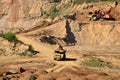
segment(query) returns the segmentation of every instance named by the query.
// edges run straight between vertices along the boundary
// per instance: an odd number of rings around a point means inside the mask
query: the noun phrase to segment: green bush
[[[5,34],[4,33],[4,38],[11,42],[18,42],[18,40],[14,33],[10,32],[9,32]]]
[[[33,56],[33,54],[27,50],[25,50],[25,51],[17,54],[17,55],[24,56]]]
[[[103,60],[99,58],[95,58],[93,57],[89,59],[82,62],[82,65],[86,66],[95,67],[109,67],[109,68],[113,67],[112,63],[103,61]]]
[[[54,7],[52,7],[50,11],[49,16],[54,19],[54,18],[58,16],[58,11],[55,5]]]
[[[22,53],[18,53],[18,55],[23,56],[32,56],[37,54],[38,53],[40,52],[36,51],[35,51],[31,45],[28,46],[30,47],[23,52]]]

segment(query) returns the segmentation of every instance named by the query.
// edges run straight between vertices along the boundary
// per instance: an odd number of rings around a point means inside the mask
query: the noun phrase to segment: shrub
[[[21,56],[32,56],[37,54],[38,53],[40,52],[36,51],[35,51],[31,45],[28,46],[30,47],[23,52],[17,54]]]
[[[48,15],[51,17],[49,18],[53,18],[53,19],[58,16],[59,11],[57,10],[56,6],[53,6],[50,11]]]
[[[33,54],[27,50],[25,50],[25,51],[17,54],[17,55],[24,56],[33,56]]]
[[[99,58],[95,58],[93,57],[89,59],[82,62],[82,65],[86,66],[95,67],[106,67],[104,66],[111,68],[113,67],[112,63],[103,61],[103,60]]]
[[[10,32],[9,32],[5,34],[4,33],[4,38],[11,42],[18,42],[18,40],[14,33]]]

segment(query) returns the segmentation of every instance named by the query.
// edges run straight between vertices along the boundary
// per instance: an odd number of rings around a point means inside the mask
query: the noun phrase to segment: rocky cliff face
[[[82,45],[105,45],[103,46],[107,45],[105,46],[114,45],[120,45],[120,24],[116,22],[98,22],[82,23],[78,23],[72,22],[71,25],[72,32],[73,32],[76,38],[75,39],[77,40],[77,44]]]
[[[40,18],[41,14],[40,11],[42,7],[43,9],[47,10],[51,8],[47,1],[37,0],[0,0],[0,25],[1,23],[0,28],[6,28],[4,27],[8,28],[10,27],[14,28],[12,27],[17,28],[27,28],[36,23],[36,21]]]

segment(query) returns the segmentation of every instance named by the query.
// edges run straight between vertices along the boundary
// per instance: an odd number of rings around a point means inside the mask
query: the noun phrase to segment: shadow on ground
[[[78,59],[74,58],[66,58],[66,59],[62,61],[76,61]]]

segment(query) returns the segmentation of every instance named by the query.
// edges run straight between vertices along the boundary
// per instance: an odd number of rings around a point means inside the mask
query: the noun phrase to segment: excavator
[[[55,50],[53,54],[54,60],[60,61],[61,60],[65,60],[66,58],[66,50],[63,49],[62,46],[58,46],[60,47],[56,50]]]

